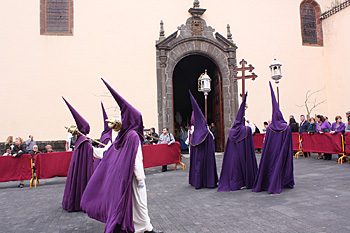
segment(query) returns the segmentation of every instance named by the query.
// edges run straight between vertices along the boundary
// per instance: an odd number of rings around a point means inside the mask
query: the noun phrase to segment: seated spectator
[[[21,156],[21,155],[26,153],[26,147],[23,141],[24,140],[19,137],[15,139],[15,144],[11,152],[13,158]],[[23,188],[24,186],[24,180],[21,180],[19,185],[18,186],[18,187]]]
[[[164,144],[166,143],[170,146],[173,142],[174,144],[175,140],[172,134],[170,132],[169,134],[168,128],[163,128],[163,132],[160,136],[161,141],[157,142],[160,144]],[[162,166],[162,172],[168,171],[167,170],[167,165],[163,165],[165,166]]]
[[[305,119],[305,115],[300,115],[300,122],[299,133],[301,134],[307,132],[308,132],[308,127],[309,129],[310,122],[309,122]]]
[[[328,132],[330,132],[331,127],[330,125],[322,115],[318,115],[316,116],[317,120],[316,131],[317,132],[321,134]],[[324,153],[324,159],[327,160],[331,160],[332,158],[332,154]],[[323,156],[320,152],[317,158],[318,159],[322,159]]]
[[[8,136],[8,137],[5,143],[5,148],[3,149],[7,150],[5,149],[10,148],[12,150],[14,146],[13,137],[14,136]]]
[[[38,144],[34,141],[34,137],[33,135],[29,135],[29,140],[28,138],[25,142],[26,146],[26,150],[29,154],[32,150],[33,152],[33,146]]]
[[[345,123],[342,122],[342,117],[338,115],[338,116],[335,117],[335,122],[332,124],[331,128],[331,132],[330,132],[331,134],[338,133],[344,133],[345,131]]]
[[[307,131],[308,134],[314,134],[316,131],[316,124],[314,116],[313,118],[312,116],[309,120],[310,123],[308,128]]]
[[[263,123],[264,129],[262,131],[266,133],[266,130],[269,124],[267,123],[269,122],[265,122]]]
[[[52,150],[52,146],[50,145],[46,145],[45,148],[46,152],[45,150],[45,153],[50,153],[55,151]]]
[[[289,121],[289,125],[291,129],[292,132],[299,132],[299,128],[296,122],[294,117],[292,118],[290,118]]]
[[[5,154],[4,152],[3,156],[12,156],[11,152],[11,148],[7,148]]]

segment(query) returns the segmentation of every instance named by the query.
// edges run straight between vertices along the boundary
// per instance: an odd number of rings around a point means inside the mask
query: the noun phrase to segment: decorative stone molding
[[[173,72],[178,62],[187,56],[194,55],[201,55],[207,57],[216,64],[220,73],[222,85],[223,111],[223,120],[225,135],[226,139],[234,121],[238,108],[238,97],[237,82],[232,80],[233,70],[236,64],[236,51],[237,47],[232,38],[232,33],[229,40],[217,32],[214,35],[215,29],[207,25],[204,19],[200,17],[206,9],[199,8],[199,4],[189,10],[192,16],[187,19],[185,24],[178,27],[178,30],[161,40],[156,41],[157,76],[158,108],[158,128],[161,129],[167,126],[172,133],[174,129],[173,94]]]

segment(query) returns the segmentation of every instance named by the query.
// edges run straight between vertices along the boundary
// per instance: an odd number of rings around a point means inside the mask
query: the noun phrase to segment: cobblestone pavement
[[[280,194],[270,194],[266,192],[256,193],[246,190],[231,192],[218,192],[214,189],[204,189],[196,190],[188,184],[188,171],[174,170],[174,166],[170,165],[167,172],[161,172],[161,167],[146,169],[148,197],[148,203],[151,220],[155,228],[160,229],[168,233],[173,232],[311,232],[350,232],[350,223],[347,219],[349,215],[350,185],[350,164],[346,163],[342,165],[336,163],[335,154],[332,161],[315,160],[315,155],[309,158],[294,159],[295,189],[285,190]],[[41,185],[37,188],[29,189],[27,180],[24,189],[17,188],[18,182],[12,182],[0,183],[0,232],[90,232],[104,232],[104,224],[89,218],[86,214],[81,212],[69,213],[62,209],[61,204],[65,182],[65,178],[55,178],[41,181]],[[217,154],[218,173],[220,171],[222,160],[222,154]],[[184,157],[183,162],[189,166],[189,159]],[[257,154],[258,161],[261,156]]]

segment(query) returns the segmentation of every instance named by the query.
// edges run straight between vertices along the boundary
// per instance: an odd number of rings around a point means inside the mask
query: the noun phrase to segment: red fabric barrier
[[[292,133],[293,150],[294,151],[299,151],[299,133]]]
[[[303,134],[301,135],[302,143],[302,150],[305,152],[328,153],[335,154],[341,154],[343,153],[342,148],[342,143],[341,134],[335,134],[333,135],[329,133],[319,134],[320,133],[316,133],[312,135],[308,134]]]
[[[350,155],[350,133],[345,133],[344,135],[345,145],[345,149],[346,155]]]
[[[181,151],[181,147],[179,142],[176,142],[168,146],[168,144],[144,145],[142,148],[144,169],[145,168],[160,166],[178,163],[180,162]]]
[[[257,133],[253,135],[254,147],[257,149],[262,149],[264,140],[265,134],[264,134]]]
[[[30,159],[30,155],[26,154],[24,154],[19,157],[13,158],[10,156],[0,156],[0,182],[13,181],[26,180],[30,180],[32,176]]]
[[[67,175],[69,168],[71,159],[73,152],[71,151],[69,152],[63,152],[41,153],[34,156],[36,173],[39,180],[40,179],[46,179],[58,176],[59,177],[67,177]]]

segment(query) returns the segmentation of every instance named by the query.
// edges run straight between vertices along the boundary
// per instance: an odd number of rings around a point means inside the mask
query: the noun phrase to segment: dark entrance
[[[211,91],[208,96],[208,124],[215,123],[216,129],[216,151],[224,151],[224,132],[222,100],[222,85],[220,71],[214,62],[205,56],[199,55],[190,55],[179,61],[175,67],[173,73],[173,85],[174,107],[174,132],[177,132],[181,124],[187,127],[190,123],[192,109],[188,91],[190,90],[197,101],[204,115],[205,104],[203,92],[198,92],[198,79],[203,72],[207,69],[207,73],[212,78],[211,87]]]

